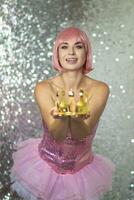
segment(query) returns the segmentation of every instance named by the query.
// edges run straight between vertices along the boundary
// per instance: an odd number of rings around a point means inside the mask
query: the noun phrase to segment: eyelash
[[[79,49],[84,48],[82,47],[84,46],[80,45],[75,46]],[[61,46],[61,49],[67,49],[68,46]]]
[[[61,49],[66,49],[68,47],[66,46],[61,46]]]
[[[76,46],[79,48],[83,48],[83,46],[81,45]]]

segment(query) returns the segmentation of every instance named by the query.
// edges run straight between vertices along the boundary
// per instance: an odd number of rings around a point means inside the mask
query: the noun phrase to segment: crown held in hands
[[[77,116],[81,115],[85,115],[90,113],[88,101],[89,101],[89,94],[88,94],[81,88],[79,92],[79,99],[76,103],[75,98],[75,94],[73,90],[71,88],[68,92],[68,98],[66,98],[65,94],[65,90],[58,90],[56,93],[56,98],[55,105],[57,109],[57,114],[60,116],[73,116],[77,115]]]

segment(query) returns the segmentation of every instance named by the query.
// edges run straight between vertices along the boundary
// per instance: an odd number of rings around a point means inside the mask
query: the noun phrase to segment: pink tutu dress
[[[49,132],[47,126],[43,121],[44,133],[43,138],[31,138],[17,145],[17,151],[13,153],[14,166],[11,169],[11,175],[10,175],[12,186],[11,184],[11,189],[17,192],[19,196],[26,200],[93,200],[98,200],[103,197],[106,192],[112,190],[112,175],[115,169],[115,165],[107,158],[98,154],[94,154],[92,151],[92,145],[93,139],[95,135],[98,124],[98,122],[88,137],[78,142],[71,137],[71,132],[68,132],[66,138],[63,142],[57,143]]]

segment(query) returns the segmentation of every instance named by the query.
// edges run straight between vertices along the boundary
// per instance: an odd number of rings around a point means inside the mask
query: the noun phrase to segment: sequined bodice
[[[88,163],[89,163],[93,160],[92,145],[93,138],[94,138],[98,123],[96,125],[92,131],[92,133],[86,138],[80,141],[75,140],[71,138],[71,134],[69,131],[64,141],[59,143],[57,143],[51,134],[50,134],[46,125],[43,120],[44,134],[44,135],[40,144],[39,145],[39,151],[41,158],[48,162],[49,165],[58,173],[64,173],[62,174],[69,173],[73,173],[79,170]]]

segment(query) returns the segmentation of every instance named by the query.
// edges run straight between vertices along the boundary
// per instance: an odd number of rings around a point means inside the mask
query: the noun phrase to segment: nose
[[[74,47],[70,47],[68,53],[68,54],[72,55],[76,54],[75,53]]]

